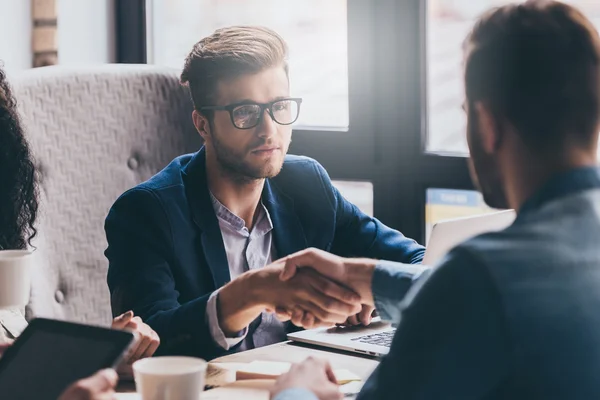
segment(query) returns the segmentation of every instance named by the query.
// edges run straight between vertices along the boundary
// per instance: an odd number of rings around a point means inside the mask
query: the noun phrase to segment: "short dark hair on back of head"
[[[196,43],[186,59],[181,76],[181,83],[189,87],[195,109],[199,110],[203,106],[215,105],[217,83],[222,80],[234,78],[244,74],[251,74],[259,72],[264,69],[282,65],[288,73],[287,61],[288,51],[285,41],[274,31],[264,27],[242,26],[235,26],[217,30],[212,35],[205,38]]]
[[[508,120],[516,129],[526,145],[539,152],[547,152],[558,148],[567,142],[587,146],[594,142],[600,123],[600,37],[592,24],[579,10],[560,2],[544,0],[531,0],[522,4],[505,6],[490,11],[477,22],[464,44],[466,97],[470,105],[479,100],[486,102],[494,113]]]

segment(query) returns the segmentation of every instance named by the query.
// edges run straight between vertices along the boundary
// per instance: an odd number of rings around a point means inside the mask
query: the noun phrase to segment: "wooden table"
[[[289,362],[293,363],[300,362],[310,356],[327,359],[331,364],[334,369],[346,369],[360,376],[364,382],[369,376],[378,364],[378,361],[372,357],[330,349],[317,348],[312,346],[297,343],[287,342],[280,343],[260,348],[233,354],[218,358],[211,361],[217,363],[247,363],[258,360],[263,361],[272,361]],[[118,395],[117,399],[130,400],[140,399],[137,395],[127,394],[135,391],[135,386],[131,381],[120,384],[117,391],[124,395]],[[212,390],[204,393],[209,394]]]
[[[317,348],[312,346],[298,343],[284,342],[268,346],[243,352],[233,354],[213,360],[212,362],[227,363],[245,363],[257,360],[266,361],[279,361],[295,363],[300,362],[310,356],[327,359],[331,364],[334,369],[347,369],[361,377],[365,381],[376,367],[379,362],[372,357],[330,349]]]

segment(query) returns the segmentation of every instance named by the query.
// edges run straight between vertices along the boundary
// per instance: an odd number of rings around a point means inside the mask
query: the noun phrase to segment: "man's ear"
[[[209,136],[210,138],[210,124],[207,117],[202,114],[196,110],[193,110],[192,116],[193,122],[197,130],[205,142]]]
[[[497,117],[486,103],[478,101],[474,104],[477,115],[477,122],[478,124],[477,129],[481,137],[481,143],[484,151],[489,154],[495,153],[498,149],[502,141],[503,131],[502,131],[500,122]]]

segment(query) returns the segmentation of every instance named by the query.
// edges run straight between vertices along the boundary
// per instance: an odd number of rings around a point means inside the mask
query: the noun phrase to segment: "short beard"
[[[212,134],[212,142],[218,166],[221,172],[237,184],[242,185],[246,185],[264,179],[272,178],[278,175],[283,166],[283,162],[277,167],[258,168],[248,164],[243,161],[244,154],[239,155],[232,151],[220,142],[216,135]],[[260,142],[256,147],[261,146]]]
[[[480,137],[476,131],[478,125],[476,112],[471,111],[469,116],[470,120],[469,124],[470,128],[468,133],[470,141],[470,154],[473,179],[474,183],[482,194],[485,202],[490,208],[503,209],[509,208],[508,202],[504,190],[499,168],[495,159],[491,156],[486,154],[483,148]],[[468,108],[473,111],[473,106]]]

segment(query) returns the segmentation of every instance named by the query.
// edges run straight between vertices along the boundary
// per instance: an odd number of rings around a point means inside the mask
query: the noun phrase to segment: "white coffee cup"
[[[31,275],[33,267],[33,253],[26,250],[0,250],[0,308],[8,308],[23,307],[28,304],[30,295],[31,279]]]
[[[141,395],[141,400],[198,400],[204,388],[206,375],[207,364],[205,360],[197,358],[189,357],[158,357],[148,358],[136,361],[133,365],[133,369],[137,392]]]

